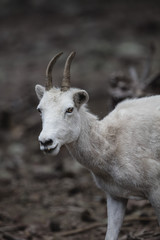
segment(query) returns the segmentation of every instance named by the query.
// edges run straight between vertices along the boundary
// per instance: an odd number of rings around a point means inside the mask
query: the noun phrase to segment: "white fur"
[[[88,99],[82,103],[77,107],[73,96],[81,90],[72,88],[66,92],[62,92],[58,89],[54,88],[49,91],[42,91],[42,86],[37,86],[36,91],[39,98],[41,99],[38,108],[42,109],[42,116],[43,128],[39,138],[40,142],[52,138],[53,144],[48,148],[53,148],[57,146],[52,152],[53,155],[58,154],[62,145],[66,145],[69,151],[77,160],[91,171],[98,186],[107,193],[108,224],[108,229],[105,240],[117,240],[120,229],[122,224],[127,202],[127,199],[149,199],[156,212],[160,224],[160,96],[148,97],[140,99],[128,100],[121,103],[107,116],[103,119],[99,121],[93,114],[89,113],[85,105]],[[66,109],[70,107],[74,107],[74,111],[70,114],[66,114]],[[44,150],[45,146],[41,146],[41,150]]]

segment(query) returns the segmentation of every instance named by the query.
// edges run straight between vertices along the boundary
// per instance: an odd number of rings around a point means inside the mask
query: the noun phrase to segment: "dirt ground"
[[[129,67],[134,66],[137,70],[140,77],[146,57],[149,44],[154,42],[156,49],[152,65],[152,73],[158,72],[160,65],[160,50],[159,46],[160,36],[160,5],[158,1],[82,1],[67,1],[66,5],[55,0],[46,7],[47,1],[44,6],[42,1],[34,1],[34,8],[6,12],[0,15],[0,240],[90,240],[103,240],[106,232],[107,218],[105,194],[97,188],[89,172],[75,161],[64,148],[57,157],[51,157],[40,152],[37,139],[41,128],[41,121],[36,109],[38,102],[33,89],[36,83],[44,84],[46,67],[51,57],[58,52],[63,51],[64,55],[56,65],[54,72],[54,84],[59,86],[66,57],[74,49],[77,53],[72,68],[72,86],[83,88],[89,92],[90,97],[89,108],[102,119],[111,109],[111,97],[108,93],[108,80],[112,73],[122,70],[127,72]],[[154,211],[147,201],[129,201],[125,220],[120,235],[120,240],[160,240],[160,233]],[[148,87],[147,91],[153,94],[160,93],[159,79],[153,88]]]

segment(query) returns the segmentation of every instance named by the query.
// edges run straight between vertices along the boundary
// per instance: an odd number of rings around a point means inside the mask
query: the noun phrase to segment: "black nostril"
[[[45,144],[48,145],[52,145],[53,142],[52,139],[50,139],[46,141]]]
[[[53,142],[52,139],[49,139],[45,141],[44,142],[40,141],[41,145],[46,146],[52,145]]]

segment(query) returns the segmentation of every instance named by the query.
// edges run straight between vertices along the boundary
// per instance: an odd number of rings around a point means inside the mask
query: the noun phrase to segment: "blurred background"
[[[45,71],[49,60],[57,53],[63,51],[63,55],[54,68],[53,77],[55,86],[60,86],[65,61],[70,51],[76,51],[76,57],[71,65],[72,87],[84,88],[90,95],[89,109],[101,118],[113,109],[118,102],[126,98],[147,96],[160,93],[160,48],[159,44],[160,38],[160,1],[156,0],[152,1],[143,0],[139,1],[127,0],[68,0],[64,1],[50,0],[0,0],[0,7],[0,239],[17,240],[38,240],[69,239],[99,240],[104,239],[106,228],[104,222],[107,216],[105,197],[104,193],[97,189],[89,172],[72,159],[64,148],[57,157],[47,156],[40,152],[37,139],[41,128],[41,121],[36,109],[38,102],[34,89],[35,85],[38,83],[43,85],[45,80]],[[120,239],[160,239],[160,235],[154,213],[147,201],[135,202],[131,200],[128,205],[127,216],[129,220],[125,221],[121,232]],[[90,226],[90,230],[84,231],[85,226]],[[73,236],[74,230],[78,230]],[[65,232],[67,236],[63,236]]]

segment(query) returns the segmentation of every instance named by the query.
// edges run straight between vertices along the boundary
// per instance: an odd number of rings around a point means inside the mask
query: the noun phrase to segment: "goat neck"
[[[104,137],[103,134],[101,126],[101,121],[98,120],[96,116],[88,112],[85,107],[82,107],[80,111],[81,111],[81,130],[78,140],[70,144],[66,145],[66,146],[73,157],[77,159],[80,163],[95,173],[97,173],[103,169],[103,165],[106,164],[105,160],[107,154],[109,158],[112,151],[108,142]]]

